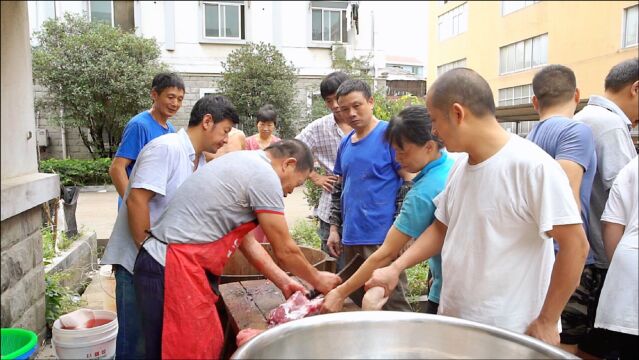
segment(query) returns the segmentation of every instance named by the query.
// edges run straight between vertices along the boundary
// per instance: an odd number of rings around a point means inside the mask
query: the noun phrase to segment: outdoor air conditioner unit
[[[48,130],[46,129],[37,129],[36,140],[38,146],[42,147],[46,147],[49,145],[49,141]]]

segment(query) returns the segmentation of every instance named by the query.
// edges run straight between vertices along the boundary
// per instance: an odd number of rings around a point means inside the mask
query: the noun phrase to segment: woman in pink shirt
[[[256,115],[258,133],[251,136],[246,139],[246,150],[262,150],[272,144],[282,140],[273,134],[276,126],[277,118],[277,114],[272,104],[266,104],[260,108]]]
[[[266,104],[259,109],[256,115],[258,133],[246,138],[245,144],[247,150],[262,150],[274,143],[281,141],[282,140],[273,134],[276,126],[277,118],[277,114],[272,104]],[[269,242],[260,226],[257,226],[252,232],[258,242],[263,243]]]

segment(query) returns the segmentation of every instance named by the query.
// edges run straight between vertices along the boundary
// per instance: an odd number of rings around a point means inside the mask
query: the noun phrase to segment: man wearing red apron
[[[341,281],[337,275],[316,270],[305,258],[289,234],[284,215],[283,197],[305,181],[313,165],[313,158],[306,145],[296,140],[284,140],[262,151],[241,151],[228,154],[209,163],[184,182],[168,205],[166,210],[150,230],[151,234],[141,249],[135,264],[134,280],[143,322],[147,358],[219,358],[224,341],[222,329],[215,305],[218,297],[214,288],[226,262],[238,247],[256,268],[266,274],[282,274],[271,270],[272,261],[252,236],[244,236],[259,223],[262,227],[273,247],[275,255],[285,269],[307,281],[316,289],[326,294]],[[278,275],[271,279],[287,297],[302,286],[289,278]]]

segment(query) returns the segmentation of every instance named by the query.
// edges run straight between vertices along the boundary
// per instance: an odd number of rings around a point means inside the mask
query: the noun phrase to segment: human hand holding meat
[[[371,277],[365,284],[365,290],[367,291],[370,289],[378,286],[384,288],[385,291],[384,294],[385,297],[390,295],[397,285],[401,271],[396,268],[393,262],[392,264],[383,268],[376,269]]]
[[[362,300],[362,310],[366,311],[377,310],[381,310],[383,306],[388,300],[388,296],[385,296],[385,289],[378,286],[376,286],[369,289],[366,292]]]
[[[338,288],[335,288],[328,293],[325,297],[320,312],[323,313],[330,313],[339,312],[342,310],[344,301],[346,297],[340,293]]]
[[[304,294],[308,292],[302,284],[288,276],[287,275],[287,279],[284,283],[280,284],[274,283],[279,288],[283,295],[286,299],[290,298],[295,292],[300,292],[304,293]]]
[[[546,321],[540,318],[537,318],[529,325],[525,333],[527,335],[534,337],[547,343],[555,346],[559,346],[560,340],[557,324],[559,322]]]

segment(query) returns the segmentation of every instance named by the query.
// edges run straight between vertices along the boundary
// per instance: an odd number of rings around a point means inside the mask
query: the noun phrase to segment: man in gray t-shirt
[[[574,119],[590,125],[594,136],[597,159],[597,169],[594,180],[590,203],[589,239],[595,255],[595,264],[598,268],[607,269],[609,264],[603,246],[600,220],[608,197],[608,193],[617,174],[637,154],[630,135],[630,127],[636,127],[639,122],[639,90],[638,59],[634,58],[623,62],[613,67],[607,76],[605,82],[605,96],[591,96],[587,106],[574,116]]]
[[[589,228],[588,236],[595,259],[593,271],[587,279],[594,289],[588,297],[582,295],[581,304],[588,304],[589,324],[590,330],[578,344],[578,355],[585,356],[589,354],[599,358],[607,357],[605,336],[601,334],[601,329],[594,328],[595,315],[601,289],[603,285],[609,263],[603,244],[601,224],[601,217],[607,201],[610,189],[619,171],[637,154],[629,132],[631,127],[636,127],[639,122],[639,59],[635,58],[616,64],[610,71],[605,80],[605,96],[591,96],[587,105],[573,118],[590,126],[594,136],[597,159],[597,166],[590,199]]]
[[[264,271],[264,259],[252,256],[249,247],[260,246],[252,239],[243,237],[259,223],[273,247],[275,257],[283,267],[306,281],[324,294],[342,282],[337,275],[316,270],[306,259],[290,236],[284,215],[283,196],[290,193],[304,182],[313,166],[313,158],[307,146],[299,140],[286,140],[273,144],[263,151],[241,151],[230,153],[209,163],[187,179],[176,192],[165,211],[150,230],[151,235],[142,246],[134,267],[134,280],[143,321],[147,358],[219,358],[224,338],[215,306],[217,296],[208,283],[216,282],[230,256],[238,247],[258,270]]]

